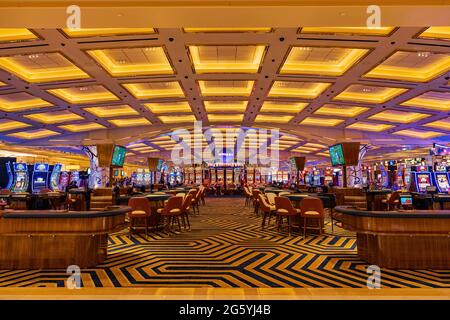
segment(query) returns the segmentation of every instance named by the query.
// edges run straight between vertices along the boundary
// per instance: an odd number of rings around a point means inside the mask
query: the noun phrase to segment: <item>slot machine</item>
[[[333,169],[331,168],[326,168],[324,172],[324,185],[327,186],[333,183]]]
[[[450,190],[450,184],[449,182],[450,178],[450,174],[447,169],[448,168],[444,165],[435,165],[435,170],[433,174],[433,180],[434,184],[437,188],[439,193],[448,193]]]
[[[13,180],[12,187],[11,191],[16,192],[27,192],[29,184],[29,180],[28,167],[26,163],[13,163]]]
[[[144,185],[147,186],[152,184],[152,178],[151,173],[148,169],[144,169],[146,170],[140,174],[142,174],[142,181],[140,185]]]
[[[424,193],[427,191],[427,187],[433,186],[432,185],[432,180],[431,176],[430,167],[421,165],[422,166],[416,166],[411,168],[412,172],[411,173],[412,177],[411,190],[417,192]]]
[[[77,187],[81,186],[80,185],[80,175],[79,171],[72,171],[71,173],[70,171],[70,176],[69,183],[76,182]]]
[[[60,164],[56,164],[52,166],[48,185],[52,191],[59,191],[59,184],[61,172],[62,165]]]
[[[68,185],[69,183],[70,178],[70,174],[68,172],[64,171],[60,173],[59,188],[59,190],[64,191]]]
[[[35,193],[40,191],[40,190],[48,188],[49,165],[44,163],[36,163],[33,168],[32,179],[32,192]]]
[[[316,169],[314,169],[313,172],[312,176],[313,182],[312,184],[315,186],[317,186],[321,185],[321,177],[320,170]]]

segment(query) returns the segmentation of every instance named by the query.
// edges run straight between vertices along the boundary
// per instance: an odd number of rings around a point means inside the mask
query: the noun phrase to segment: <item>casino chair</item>
[[[300,214],[300,210],[293,207],[292,203],[288,198],[284,197],[277,196],[276,198],[275,196],[275,205],[277,217],[277,228],[278,232],[281,228],[283,223],[283,218],[286,217],[288,221],[288,231],[290,237],[291,235],[292,223],[293,217],[299,216]]]
[[[129,199],[128,205],[132,210],[128,215],[130,221],[129,232],[129,236],[131,240],[133,229],[136,229],[135,223],[137,220],[142,219],[144,220],[145,230],[145,235],[148,236],[148,218],[151,214],[151,208],[150,203],[147,198],[143,197],[133,197]]]
[[[270,204],[266,198],[266,196],[261,193],[260,195],[259,193],[259,199],[260,207],[263,213],[262,226],[262,228],[264,228],[266,219],[268,216],[268,225],[270,225],[270,222],[271,216],[275,214],[276,213],[276,209],[275,205]]]
[[[193,195],[192,193],[187,195],[184,197],[183,204],[181,208],[181,216],[183,225],[185,230],[186,230],[186,223],[190,231],[189,211],[190,211]]]
[[[390,211],[394,211],[395,209],[399,209],[400,205],[400,197],[401,191],[396,191],[389,195],[387,199],[383,199],[382,202],[383,210]]]
[[[252,191],[252,196],[254,209],[254,213],[258,216],[259,208],[259,194],[261,194],[261,191],[259,189],[255,188]]]
[[[275,205],[275,197],[278,196],[274,193],[269,192],[265,193],[265,194],[270,205]]]
[[[337,203],[336,195],[333,193],[322,193],[321,195],[320,193],[321,200],[322,198],[324,208],[328,208],[330,216],[331,225],[332,231],[333,234],[334,230],[334,217],[333,219],[334,208],[336,207]]]
[[[278,195],[279,197],[283,197],[292,193],[285,191],[282,192],[281,191]]]
[[[166,205],[162,208],[158,209],[157,211],[161,216],[166,218],[167,219],[166,223],[165,228],[167,234],[170,235],[170,231],[171,226],[174,222],[174,218],[176,218],[178,225],[180,233],[181,231],[181,226],[180,221],[179,219],[182,214],[183,199],[184,198],[175,196],[170,198],[169,198]]]
[[[307,237],[306,236],[306,229],[318,229],[321,236],[323,230],[324,224],[324,209],[323,204],[321,199],[313,197],[305,197],[300,203],[300,216],[303,223],[303,238]],[[318,223],[316,227],[307,226],[307,220],[316,220]]]
[[[249,206],[247,205],[251,204],[252,199],[252,195],[247,186],[244,186],[243,191],[244,189],[245,202],[245,206]]]

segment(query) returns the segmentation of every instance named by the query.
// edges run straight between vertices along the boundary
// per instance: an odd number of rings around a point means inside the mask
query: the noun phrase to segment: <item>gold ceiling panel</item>
[[[379,27],[375,28],[361,27],[301,27],[301,33],[320,34],[337,34],[360,35],[384,36],[386,36],[391,34],[395,27]]]
[[[231,45],[218,46],[204,45],[199,46],[190,46],[188,47],[193,66],[197,74],[212,73],[257,73],[261,65],[266,48],[266,46],[258,45],[241,45],[237,46]]]
[[[6,86],[7,84],[1,81],[0,82],[0,88],[2,86]]]
[[[154,82],[132,83],[122,84],[135,98],[140,99],[145,99],[168,98],[184,98],[185,96],[183,91],[178,81],[171,81],[167,82]]]
[[[324,104],[324,105],[314,112],[314,114],[319,115],[331,116],[350,117],[354,117],[370,109],[366,107],[353,106],[347,105],[328,104]]]
[[[287,123],[291,121],[294,117],[295,116],[289,115],[270,115],[258,114],[255,119],[255,122],[274,123]]]
[[[408,106],[417,108],[434,110],[444,112],[450,111],[450,92],[428,91],[428,92],[401,103],[402,106]]]
[[[41,123],[48,124],[53,124],[80,120],[84,119],[83,117],[77,114],[67,111],[53,111],[49,112],[40,113],[25,115],[24,117]]]
[[[322,93],[332,84],[330,83],[302,82],[283,81],[275,81],[272,86],[269,93],[269,97],[282,97],[293,98],[314,99],[318,97]]]
[[[129,35],[134,35],[153,34],[157,31],[153,28],[80,28],[78,29],[62,29],[63,32],[68,36],[73,38],[84,37],[106,36]]]
[[[404,129],[406,130],[401,130],[393,133],[393,134],[406,136],[414,138],[423,139],[429,139],[444,135],[446,133],[442,133],[433,131],[427,131],[412,129]]]
[[[52,89],[46,90],[50,93],[72,104],[87,104],[101,102],[116,101],[120,99],[115,95],[109,91],[102,85],[90,85],[88,86],[83,86]]]
[[[289,113],[296,114],[302,111],[308,104],[309,103],[301,102],[293,102],[273,101],[265,101],[262,106],[260,110],[260,112],[267,113]]]
[[[29,30],[25,28],[0,28],[0,42],[10,42],[28,40],[34,40],[38,38],[34,33]]]
[[[21,139],[30,140],[35,139],[39,139],[57,135],[61,134],[59,133],[51,130],[45,129],[38,129],[34,130],[13,133],[7,135],[9,136]]]
[[[0,119],[0,132],[2,132],[29,127],[32,125],[25,123],[13,120],[7,119]]]
[[[29,94],[24,92],[15,93],[0,95],[0,110],[7,112],[18,112],[54,106],[52,104],[42,99],[33,96]]]
[[[84,79],[89,78],[89,75],[80,69],[61,54],[56,52],[44,53],[28,54],[0,57],[0,67],[26,81],[30,83],[37,83],[61,81],[69,80]]]
[[[334,127],[345,121],[343,119],[323,118],[310,117],[306,117],[303,121],[300,122],[300,124],[305,125],[313,126],[317,126]]]
[[[254,81],[250,80],[210,80],[206,81],[200,80],[202,81],[198,81],[199,86],[202,96],[208,96],[206,97],[216,96],[223,97],[227,96],[246,97],[250,96],[254,85]]]
[[[183,31],[187,33],[245,33],[249,32],[260,33],[267,33],[272,31],[272,28],[266,27],[257,27],[253,28],[249,27],[250,28],[244,27],[235,27],[237,28],[229,27],[220,27],[218,28],[183,28]]]
[[[445,26],[443,27],[430,27],[420,34],[419,38],[439,39],[446,40],[450,40],[450,28],[449,26]]]
[[[247,107],[248,101],[204,101],[205,109],[208,112],[245,112],[245,111]]]
[[[175,102],[153,103],[148,103],[143,105],[152,112],[156,114],[175,113],[191,113],[192,111],[191,107],[188,102],[184,101],[185,102]]]
[[[361,121],[360,122],[356,122],[346,127],[346,129],[350,129],[363,131],[376,132],[381,132],[390,129],[394,127],[393,125],[385,124],[374,123]]]
[[[166,124],[183,123],[191,123],[195,121],[196,121],[196,119],[194,115],[185,115],[183,116],[160,116],[158,117],[160,121]]]
[[[381,112],[380,112],[369,117],[368,119],[375,120],[390,122],[395,123],[399,123],[406,124],[418,121],[425,118],[429,117],[431,115],[421,113],[392,110],[386,110]]]
[[[338,76],[342,75],[350,68],[366,55],[370,51],[366,49],[340,48],[338,47],[292,47],[285,62],[281,68],[280,73],[283,74],[306,74],[315,75]]]
[[[137,76],[150,75],[170,75],[175,73],[163,48],[164,47],[140,47],[138,48],[126,48],[108,49],[88,50],[87,53],[93,58],[111,75],[115,77]]]
[[[83,109],[86,110],[86,111],[98,117],[103,118],[115,117],[126,116],[130,116],[137,115],[140,113],[128,105],[113,105],[111,106],[107,106],[89,107]]]
[[[321,149],[329,147],[327,146],[322,144],[312,143],[306,143],[301,147],[311,147]]]
[[[335,97],[334,100],[339,100],[378,104],[383,103],[390,100],[395,97],[407,91],[407,89],[390,87],[373,86],[354,84],[348,87],[342,92]]]
[[[243,114],[209,114],[208,116],[208,120],[211,122],[225,122],[223,123],[232,122],[241,122],[243,119]]]
[[[133,118],[115,119],[107,120],[111,123],[118,127],[126,127],[141,126],[150,125],[151,123],[149,120],[143,117],[135,117]]]
[[[90,122],[86,123],[74,124],[70,124],[59,126],[59,128],[61,128],[71,132],[82,132],[94,130],[104,129],[105,127],[102,125],[98,123],[93,122]]]
[[[427,123],[428,124],[423,124],[423,126],[440,129],[448,131],[450,131],[450,117],[447,117],[447,118],[431,122]]]
[[[430,52],[423,52],[397,51],[379,65],[364,75],[364,77],[373,78],[398,80],[402,81],[423,82],[427,82],[450,70],[450,55]]]

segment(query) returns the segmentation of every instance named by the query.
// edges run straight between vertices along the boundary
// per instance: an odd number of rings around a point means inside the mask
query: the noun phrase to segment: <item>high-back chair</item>
[[[330,216],[331,225],[332,231],[333,234],[334,230],[334,222],[333,215],[335,206],[337,205],[337,201],[336,196],[334,193],[323,193],[321,194],[320,195],[320,199],[321,197],[323,203],[324,209],[328,208]]]
[[[193,197],[191,201],[191,206],[193,210],[194,215],[197,210],[197,214],[200,214],[199,209],[199,203],[201,196],[201,192],[203,192],[199,189],[195,189],[195,194],[193,191]]]
[[[148,236],[148,219],[151,214],[151,208],[150,203],[148,199],[144,197],[133,197],[129,199],[128,205],[132,210],[128,215],[130,221],[129,232],[129,236],[131,239],[133,231],[136,227],[135,223],[140,219],[144,220],[145,231],[145,235]]]
[[[184,198],[186,195],[185,193],[176,193],[175,197],[176,196],[179,196]]]
[[[259,206],[259,194],[261,194],[261,191],[258,189],[254,188],[252,191],[252,196],[254,209],[254,213],[258,216]]]
[[[189,211],[191,206],[193,195],[191,194],[189,194],[184,198],[183,203],[181,209],[181,215],[184,228],[186,231],[186,223],[190,231]]]
[[[386,200],[382,200],[384,204],[385,202],[387,211],[390,211],[399,207],[400,201],[400,197],[401,191],[394,191]]]
[[[201,190],[200,199],[203,205],[207,204],[206,203],[205,199],[206,195],[207,188],[203,185],[201,185],[200,188]]]
[[[283,191],[278,194],[279,197],[283,197],[292,193],[288,192],[289,191]]]
[[[243,191],[244,191],[245,201],[245,206],[248,206],[250,204],[252,199],[252,195],[247,186],[244,186]]]
[[[178,223],[179,231],[181,231],[181,226],[179,218],[180,217],[182,213],[183,197],[179,197],[175,196],[170,198],[169,198],[167,202],[164,207],[157,210],[157,211],[162,217],[166,219],[166,225],[165,227],[166,233],[170,234],[171,229],[171,224],[173,224],[174,220],[175,217]]]
[[[293,217],[297,216],[300,214],[300,210],[293,207],[292,203],[291,202],[288,198],[284,197],[277,196],[276,198],[275,196],[275,205],[277,216],[277,229],[280,230],[283,222],[283,218],[286,217],[288,221],[288,230],[289,236],[291,235],[292,223]]]
[[[264,228],[266,219],[268,216],[268,225],[270,225],[270,220],[271,216],[275,213],[276,209],[275,205],[271,205],[264,194],[260,193],[259,196],[259,201],[260,207],[263,213],[262,226],[262,228]]]
[[[320,234],[322,234],[324,223],[324,210],[322,200],[318,198],[312,197],[305,197],[300,203],[300,215],[303,222],[303,237],[306,238],[306,229],[318,229]],[[316,227],[307,225],[308,220],[314,220],[318,222],[318,226]]]
[[[269,204],[274,205],[275,205],[275,197],[277,196],[276,194],[271,192],[268,192],[264,194],[266,195],[266,196],[269,203]]]

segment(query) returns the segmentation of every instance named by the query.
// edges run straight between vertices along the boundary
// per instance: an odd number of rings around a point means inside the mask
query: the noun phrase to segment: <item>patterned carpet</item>
[[[163,233],[153,233],[147,238],[137,234],[131,241],[125,231],[111,236],[109,246],[109,258],[105,263],[93,269],[82,270],[82,282],[85,287],[276,287],[353,288],[366,287],[366,264],[357,258],[355,239],[354,235],[336,227],[332,236],[330,225],[326,225],[326,234],[321,236],[308,236],[303,240],[296,232],[290,237],[285,233],[279,233],[273,226],[261,230],[261,217],[254,216],[252,208],[244,207],[244,198],[207,198],[207,205],[200,207],[200,215],[191,216],[192,231],[169,236]],[[391,270],[383,269],[381,277],[381,287],[400,288],[450,288],[450,270]],[[63,286],[68,276],[64,270],[17,270],[15,271],[0,271],[0,287],[13,286]]]

